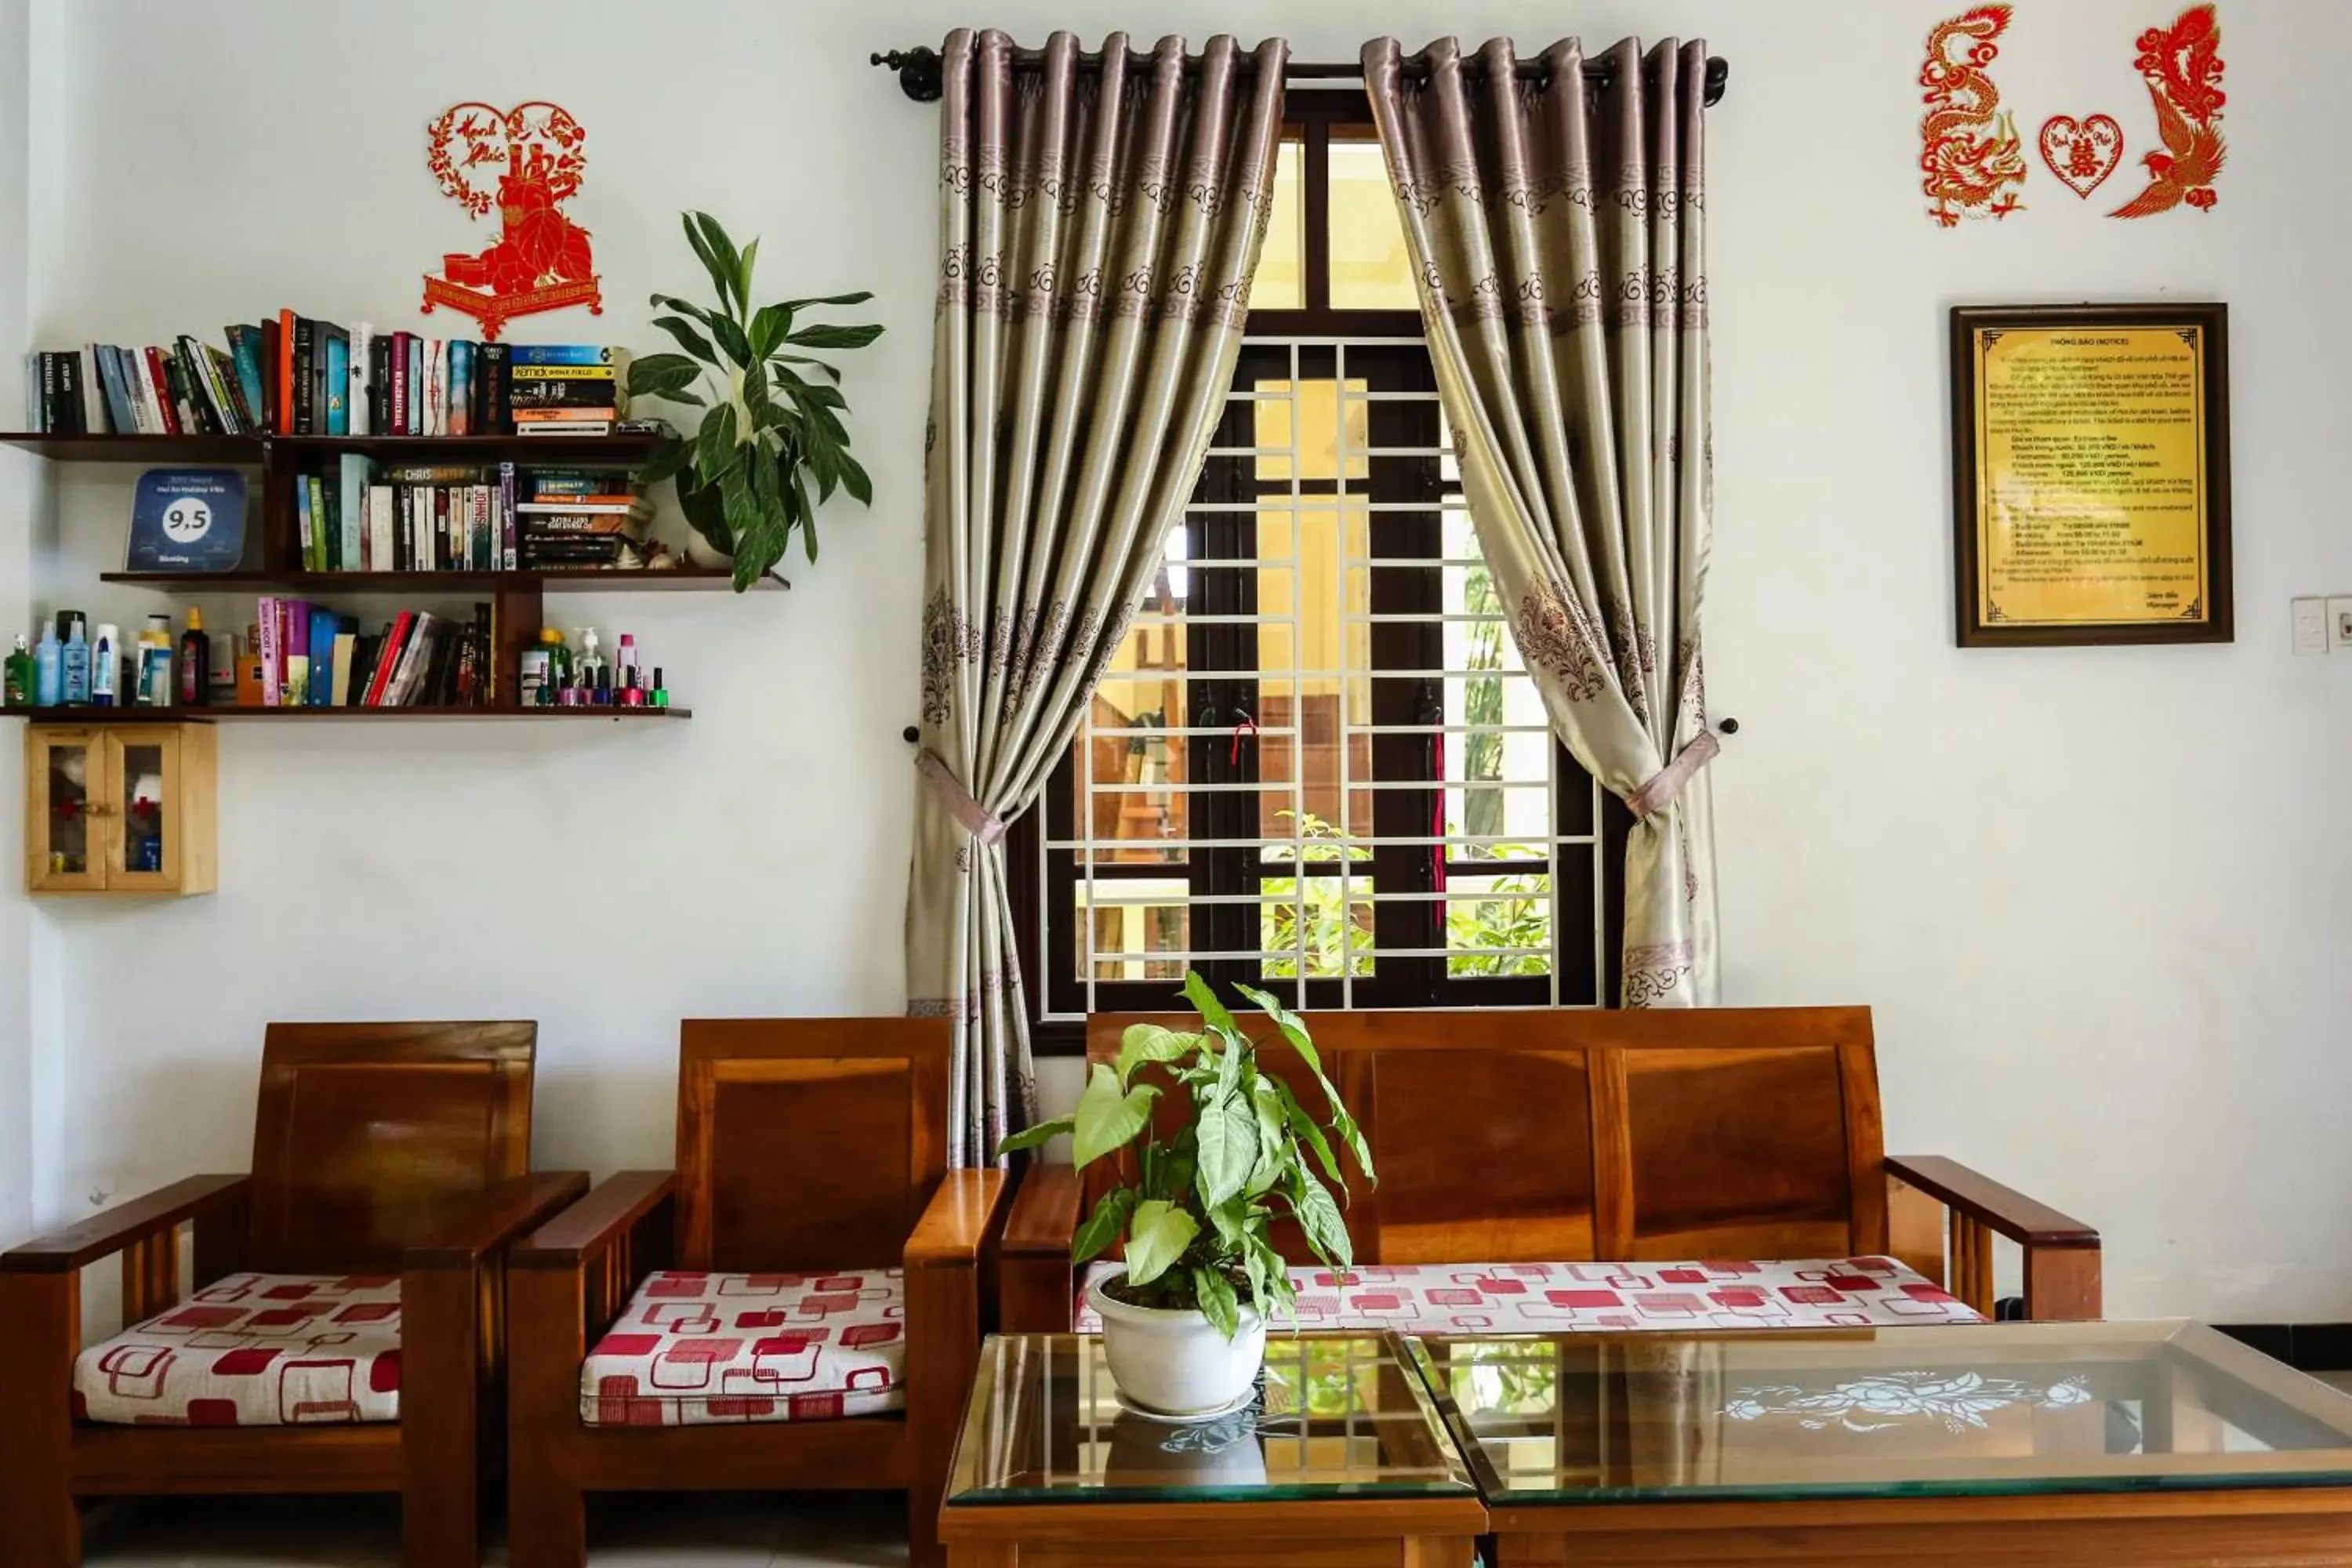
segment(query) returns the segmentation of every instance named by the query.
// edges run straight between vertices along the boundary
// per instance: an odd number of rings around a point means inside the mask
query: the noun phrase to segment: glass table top
[[[949,1504],[1141,1501],[1181,1502],[1292,1501],[1329,1497],[1476,1497],[1475,1484],[1444,1432],[1427,1387],[1409,1364],[1403,1343],[1391,1336],[1269,1334],[1259,1394],[1252,1405],[1232,1415],[1199,1425],[1179,1425],[1127,1411],[1118,1401],[1097,1337],[1074,1335],[991,1337],[984,1349],[948,1487]]]
[[[1533,1506],[1737,1499],[1926,1497],[2352,1484],[2352,1398],[2201,1326],[2175,1321],[1926,1327],[1813,1333],[1757,1332],[1431,1339],[1408,1345],[1491,1505]]]

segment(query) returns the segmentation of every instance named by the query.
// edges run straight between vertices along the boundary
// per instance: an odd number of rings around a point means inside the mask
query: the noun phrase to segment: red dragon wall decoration
[[[589,232],[566,217],[560,208],[579,191],[585,171],[584,129],[568,111],[551,102],[531,101],[503,110],[477,101],[455,105],[428,127],[428,166],[445,192],[478,220],[498,213],[502,228],[497,242],[478,253],[451,253],[443,257],[443,275],[425,277],[424,311],[444,304],[478,318],[486,339],[496,340],[505,321],[518,316],[583,304],[601,314],[601,293],[593,268]]]
[[[2210,214],[2220,201],[2213,184],[2226,163],[2227,149],[2221,128],[2221,111],[2227,100],[2221,85],[2226,66],[2220,55],[2221,35],[2215,6],[2206,3],[2185,11],[2169,28],[2154,28],[2140,36],[2135,65],[2147,82],[2163,149],[2143,158],[2150,184],[2144,192],[2110,216],[2136,220],[2187,207]]]
[[[2027,156],[2011,115],[2001,112],[2000,92],[1986,72],[1999,56],[1998,41],[2011,26],[2013,13],[2009,4],[1981,5],[1937,25],[1928,35],[1926,62],[1919,79],[1929,109],[1922,122],[1924,192],[1931,200],[1930,216],[1944,227],[1957,227],[1964,217],[2002,219],[2023,207],[2019,194],[2027,176]]]

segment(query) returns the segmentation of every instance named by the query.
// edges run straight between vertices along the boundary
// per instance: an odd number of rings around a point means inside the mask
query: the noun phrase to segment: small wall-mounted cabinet
[[[215,885],[215,751],[214,728],[203,723],[140,723],[89,726],[29,725],[26,730],[26,887],[32,894],[191,895],[213,892]]]

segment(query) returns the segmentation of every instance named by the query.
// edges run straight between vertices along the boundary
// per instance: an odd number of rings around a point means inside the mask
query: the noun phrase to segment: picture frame
[[[1950,312],[1956,637],[1961,648],[2226,643],[2234,641],[2227,304],[2170,303],[2054,306],[1962,306]]]

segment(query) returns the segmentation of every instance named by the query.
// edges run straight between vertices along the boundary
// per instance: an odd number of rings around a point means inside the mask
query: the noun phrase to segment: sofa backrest
[[[1869,1009],[1362,1011],[1307,1016],[1328,1076],[1364,1129],[1381,1180],[1371,1187],[1350,1166],[1349,1221],[1360,1262],[1391,1264],[1845,1257],[1883,1253],[1887,1245],[1882,1133]],[[1262,1068],[1283,1077],[1319,1115],[1322,1102],[1292,1051],[1257,1020]],[[1088,1020],[1088,1058],[1110,1061],[1133,1016],[1100,1015]],[[1295,1263],[1310,1259],[1294,1231],[1276,1238]],[[1084,1200],[1090,1208],[1110,1172],[1089,1170]],[[1190,1015],[1151,1015],[1171,1028],[1198,1027]]]
[[[735,1272],[846,1270],[898,1266],[913,1226],[944,1174],[950,1022],[943,1017],[687,1020],[682,1026],[677,1115],[677,1267]]]
[[[529,1170],[535,1024],[528,1022],[383,1022],[375,1023],[271,1023],[266,1031],[256,1119],[247,1257],[252,1267],[281,1273],[398,1270],[403,1247],[432,1239],[468,1199]]]

